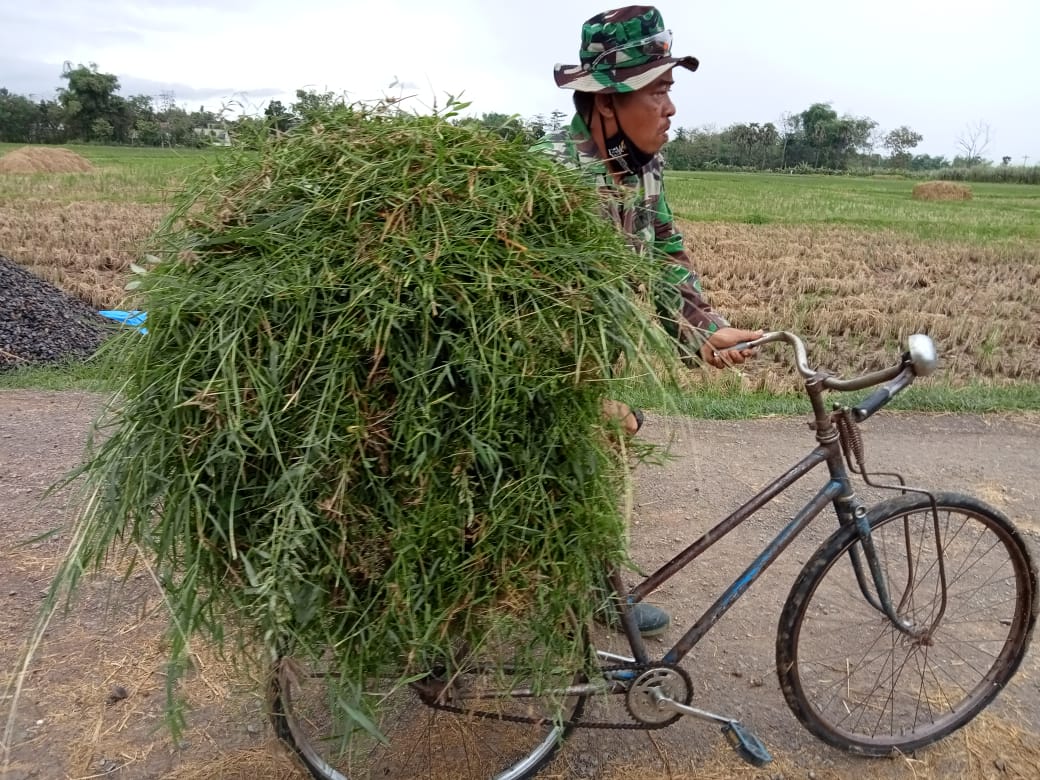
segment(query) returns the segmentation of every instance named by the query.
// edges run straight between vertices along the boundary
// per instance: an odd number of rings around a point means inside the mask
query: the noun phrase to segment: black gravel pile
[[[0,372],[28,364],[42,364],[62,362],[71,359],[83,359],[92,355],[105,338],[115,331],[112,323],[82,301],[65,293],[56,287],[42,280],[0,254]]]

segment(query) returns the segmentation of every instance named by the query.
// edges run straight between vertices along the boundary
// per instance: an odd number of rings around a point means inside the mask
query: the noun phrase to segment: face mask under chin
[[[634,174],[639,173],[655,156],[638,148],[627,135],[621,126],[620,121],[615,117],[617,125],[617,132],[608,137],[606,133],[605,122],[601,113],[600,117],[601,129],[608,158],[614,162],[625,172]]]

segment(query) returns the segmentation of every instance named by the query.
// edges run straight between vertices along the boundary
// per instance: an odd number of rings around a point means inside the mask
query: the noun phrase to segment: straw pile
[[[912,191],[912,198],[916,200],[946,201],[972,200],[972,192],[969,186],[958,183],[946,181],[933,181],[916,184]]]
[[[94,166],[86,159],[70,150],[54,147],[20,147],[0,157],[0,174],[69,173],[80,173],[94,171]]]
[[[602,580],[603,566],[624,561],[623,495],[628,464],[600,410],[620,366],[644,372],[675,350],[648,313],[655,262],[633,254],[601,213],[597,195],[571,172],[511,141],[437,117],[416,117],[384,109],[338,107],[286,135],[268,136],[257,150],[232,151],[184,197],[157,236],[158,261],[141,286],[150,335],[114,338],[109,355],[128,383],[104,424],[109,434],[85,467],[93,492],[65,578],[103,560],[113,545],[137,543],[152,560],[172,604],[174,657],[183,661],[184,637],[199,632],[218,642],[235,633],[242,645],[315,656],[334,644],[342,693],[356,703],[364,676],[393,664],[405,674],[446,656],[460,639],[474,645],[523,634],[548,651],[533,664],[575,659],[580,632],[559,631],[563,622],[590,618],[589,590]]]

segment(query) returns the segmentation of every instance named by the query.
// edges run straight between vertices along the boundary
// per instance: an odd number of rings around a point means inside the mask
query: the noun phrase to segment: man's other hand
[[[741,364],[756,354],[757,349],[733,349],[732,347],[761,337],[765,331],[760,330],[752,331],[729,327],[724,327],[713,333],[701,347],[700,353],[705,362],[717,368]]]

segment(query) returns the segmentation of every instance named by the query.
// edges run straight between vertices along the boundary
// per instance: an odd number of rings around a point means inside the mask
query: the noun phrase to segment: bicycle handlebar
[[[937,368],[937,359],[934,344],[928,336],[920,334],[910,336],[908,350],[897,365],[847,379],[825,374],[810,367],[805,345],[796,334],[786,331],[771,331],[756,339],[738,344],[729,348],[736,350],[750,349],[778,341],[786,342],[794,348],[796,365],[799,372],[806,380],[822,375],[823,388],[840,391],[855,391],[887,382],[856,407],[855,413],[859,421],[865,420],[913,382],[916,377],[930,375]]]

